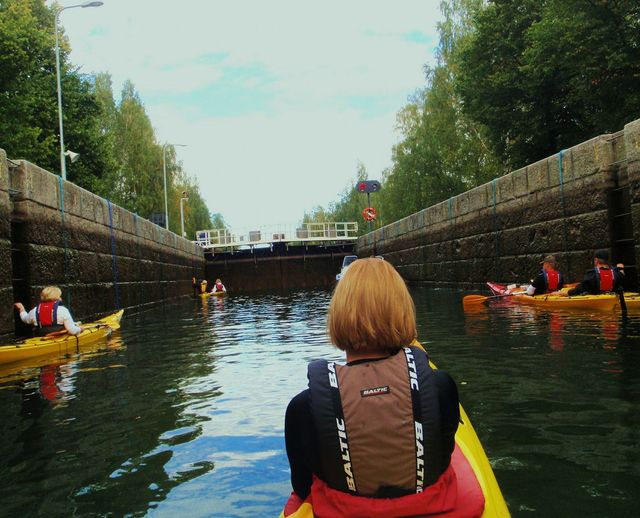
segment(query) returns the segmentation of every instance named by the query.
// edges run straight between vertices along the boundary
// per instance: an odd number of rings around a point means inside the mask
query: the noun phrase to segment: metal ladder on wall
[[[610,241],[612,248],[612,259],[614,263],[622,262],[625,266],[625,290],[638,291],[638,274],[635,256],[635,244],[631,205],[630,185],[625,170],[620,168],[615,176],[616,184],[607,194]]]

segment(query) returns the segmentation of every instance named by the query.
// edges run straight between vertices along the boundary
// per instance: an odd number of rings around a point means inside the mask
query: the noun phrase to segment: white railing
[[[206,249],[212,249],[246,247],[251,247],[259,245],[268,245],[278,242],[294,243],[299,242],[353,241],[357,239],[358,227],[357,222],[326,222],[324,223],[305,223],[298,226],[290,226],[278,225],[257,227],[252,230],[238,232],[228,229],[214,229],[197,231],[195,243]]]

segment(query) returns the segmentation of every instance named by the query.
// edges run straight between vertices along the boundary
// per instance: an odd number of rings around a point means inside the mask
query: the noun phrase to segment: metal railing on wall
[[[245,247],[254,247],[260,245],[269,245],[280,242],[289,243],[333,242],[356,241],[358,236],[358,222],[324,222],[322,223],[307,223],[296,226],[275,225],[257,227],[251,230],[238,232],[225,228],[221,229],[200,230],[196,232],[196,244],[207,250],[226,249]]]

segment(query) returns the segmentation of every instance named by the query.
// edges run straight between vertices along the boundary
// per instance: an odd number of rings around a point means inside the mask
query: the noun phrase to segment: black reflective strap
[[[327,360],[318,360],[310,363],[308,367],[308,374],[312,413],[321,449],[321,458],[324,480],[332,488],[349,493],[356,493],[354,481],[352,481],[353,490],[349,488],[344,462],[342,458],[343,453],[338,432],[338,422],[344,423],[344,415],[338,386],[333,388],[330,379],[337,385],[337,372],[335,378],[330,378],[331,373]],[[345,437],[342,443],[347,445],[347,452],[349,452],[348,441]],[[349,458],[349,469],[352,469],[350,463]]]
[[[346,429],[346,423],[342,406],[339,388],[337,373],[335,369],[335,362],[327,362],[327,376],[335,381],[335,387],[330,381],[330,390],[335,418],[336,433],[338,438],[339,450],[339,456],[341,461],[343,476],[346,487],[345,491],[356,494],[357,490],[355,483],[355,478],[353,475],[353,470],[349,445]],[[333,366],[333,372],[331,372],[331,366]],[[351,474],[350,478],[346,470]]]
[[[441,475],[440,467],[442,462],[443,450],[440,408],[438,398],[438,391],[434,384],[434,373],[429,364],[428,356],[425,351],[412,347],[411,349],[415,358],[420,388],[420,401],[425,465],[424,466],[424,487],[434,484]]]
[[[409,377],[408,381],[410,386],[414,424],[414,432],[416,455],[416,481],[415,492],[418,493],[422,492],[424,488],[425,472],[425,465],[424,430],[422,415],[422,406],[420,394],[420,380],[418,374],[417,363],[414,354],[415,348],[404,347],[404,352],[407,363]]]

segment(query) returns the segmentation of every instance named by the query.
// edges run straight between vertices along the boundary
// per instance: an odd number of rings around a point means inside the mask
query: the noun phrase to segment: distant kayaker
[[[226,293],[226,288],[223,284],[220,279],[216,279],[212,291],[211,289],[212,293],[217,293],[221,292]]]
[[[328,312],[328,330],[332,343],[346,353],[346,365],[319,359],[308,365],[309,387],[290,400],[285,416],[285,439],[294,493],[289,502],[310,497],[315,511],[322,511],[322,516],[419,516],[450,512],[455,505],[458,481],[450,464],[459,418],[459,405],[456,384],[446,372],[431,369],[427,355],[420,347],[409,347],[416,336],[415,306],[402,278],[389,262],[368,258],[354,261],[343,275],[335,290]],[[468,510],[458,516],[479,516],[482,512],[482,502],[476,514]]]
[[[40,292],[40,302],[37,306],[27,313],[23,304],[19,302],[13,305],[19,311],[22,322],[34,326],[34,334],[37,336],[43,336],[53,332],[65,330],[70,334],[77,335],[83,331],[82,327],[76,325],[68,309],[61,305],[61,291],[59,287],[53,286],[47,286]]]
[[[582,281],[577,287],[570,289],[567,293],[562,295],[571,296],[585,294],[597,294],[611,292],[619,293],[623,289],[622,285],[624,273],[623,272],[624,265],[620,263],[615,267],[610,266],[610,255],[608,249],[601,249],[594,252],[594,268],[587,271]]]
[[[556,258],[552,255],[547,255],[541,262],[542,268],[530,285],[527,287],[526,294],[529,295],[538,295],[552,293],[562,289],[564,282],[562,273],[558,270]]]

